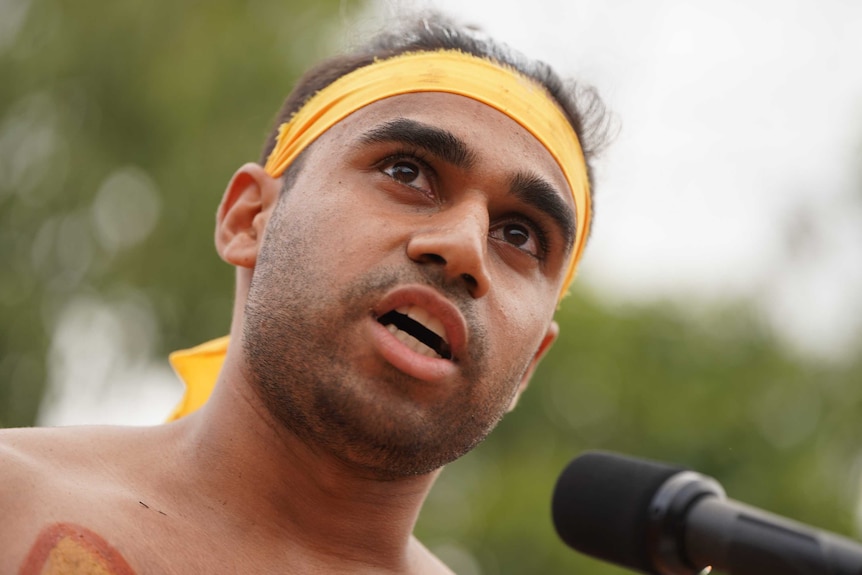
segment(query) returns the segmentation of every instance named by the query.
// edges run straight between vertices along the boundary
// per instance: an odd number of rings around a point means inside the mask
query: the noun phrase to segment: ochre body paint
[[[135,575],[132,569],[119,552],[98,535],[84,527],[69,523],[56,523],[43,529],[20,568],[19,575]]]

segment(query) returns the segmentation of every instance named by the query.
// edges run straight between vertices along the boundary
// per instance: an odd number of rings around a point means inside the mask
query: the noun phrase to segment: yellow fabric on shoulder
[[[189,349],[175,351],[169,355],[169,361],[175,372],[185,385],[184,396],[167,421],[174,421],[192,413],[205,404],[212,392],[224,362],[230,336],[224,336],[204,343]]]

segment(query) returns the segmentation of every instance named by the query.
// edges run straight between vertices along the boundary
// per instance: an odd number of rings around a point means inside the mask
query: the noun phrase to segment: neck
[[[436,473],[403,479],[385,481],[372,477],[322,449],[304,443],[274,420],[244,379],[239,368],[236,345],[229,352],[218,384],[208,403],[197,413],[178,423],[186,430],[183,460],[189,462],[188,474],[181,479],[195,485],[204,509],[215,511],[240,534],[272,541],[295,542],[297,547],[326,561],[360,562],[395,571],[405,570],[411,545],[411,534],[422,504],[436,477]]]

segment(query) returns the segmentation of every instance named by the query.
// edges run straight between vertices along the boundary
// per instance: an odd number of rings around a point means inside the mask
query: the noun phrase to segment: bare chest
[[[3,550],[0,554],[0,572],[23,575],[135,575],[214,572],[225,573],[271,572],[259,564],[249,542],[237,536],[233,539],[215,524],[190,517],[181,510],[165,508],[155,501],[142,498],[130,499],[127,494],[94,498],[68,494],[68,496],[45,499],[34,503],[28,513],[17,518],[16,529],[3,529]]]

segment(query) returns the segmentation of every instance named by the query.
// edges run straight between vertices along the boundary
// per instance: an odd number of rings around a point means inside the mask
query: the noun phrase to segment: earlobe
[[[547,331],[522,378],[518,388],[507,410],[512,411],[516,406],[521,395],[527,387],[532,376],[541,359],[547,352],[557,338],[559,331],[559,326],[556,321],[551,321]]]
[[[226,262],[239,267],[251,268],[255,266],[258,251],[270,213],[278,199],[279,181],[268,175],[259,164],[249,163],[242,166],[233,176],[228,185],[218,209],[217,216],[215,240],[217,250],[221,258]]]

